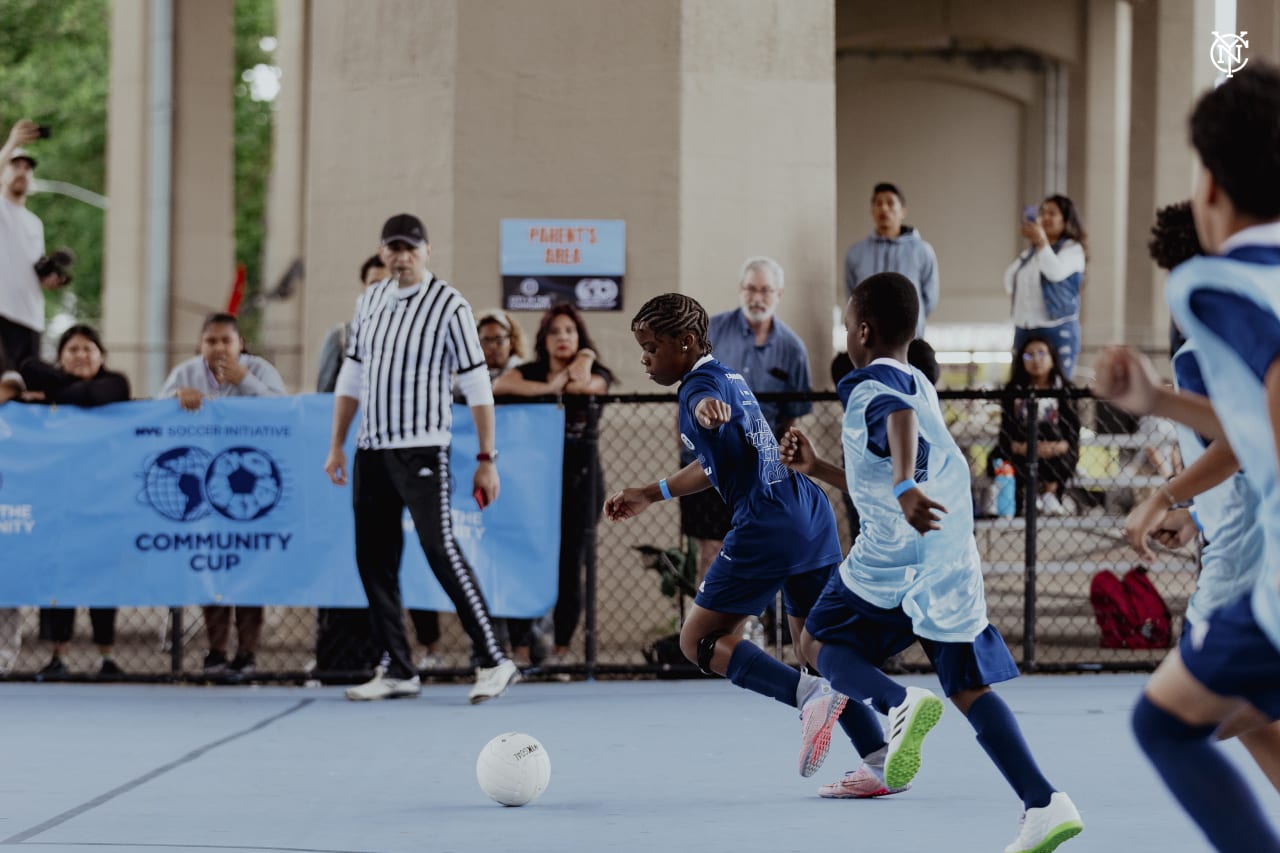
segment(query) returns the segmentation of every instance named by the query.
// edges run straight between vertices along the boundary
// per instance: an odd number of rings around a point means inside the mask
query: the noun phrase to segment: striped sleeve
[[[448,331],[449,342],[454,355],[458,373],[467,373],[478,368],[485,368],[485,358],[480,343],[472,309],[465,299],[460,298],[458,307],[449,320]]]

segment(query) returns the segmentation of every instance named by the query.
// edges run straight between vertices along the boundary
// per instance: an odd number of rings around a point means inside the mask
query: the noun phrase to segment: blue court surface
[[[964,719],[951,706],[925,744],[924,766],[911,792],[873,801],[821,800],[815,789],[857,765],[847,741],[839,737],[825,766],[810,780],[797,776],[797,712],[721,681],[569,683],[519,684],[501,699],[476,707],[466,704],[467,685],[427,685],[420,699],[368,704],[346,702],[340,688],[221,688],[109,685],[0,684],[0,847],[55,853],[130,851],[310,851],[322,853],[421,851],[874,851],[1000,851],[1016,832],[1021,807],[980,748]],[[1065,851],[1190,851],[1208,848],[1162,787],[1129,737],[1128,712],[1144,676],[1028,676],[1001,687],[1051,781],[1071,794],[1087,823],[1084,834],[1060,848]],[[523,808],[501,808],[479,791],[474,770],[477,754],[490,737],[514,729],[540,738],[552,759],[552,782],[540,800]],[[1237,744],[1228,745],[1272,814],[1280,815],[1280,800]],[[910,677],[906,682],[933,687],[929,677]]]

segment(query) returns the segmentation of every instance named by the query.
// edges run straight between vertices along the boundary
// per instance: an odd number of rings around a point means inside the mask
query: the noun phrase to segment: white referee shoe
[[[469,694],[469,700],[471,704],[477,704],[502,695],[509,686],[520,680],[521,676],[518,668],[512,660],[504,659],[501,663],[489,668],[477,668],[475,684]]]
[[[420,678],[416,675],[407,679],[385,678],[383,668],[380,666],[375,669],[375,675],[370,681],[350,688],[345,691],[345,697],[352,701],[371,701],[396,698],[415,697],[420,693],[421,687]]]

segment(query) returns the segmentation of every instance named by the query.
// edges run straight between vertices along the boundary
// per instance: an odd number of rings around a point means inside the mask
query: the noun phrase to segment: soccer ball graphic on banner
[[[219,453],[209,466],[205,480],[205,490],[210,504],[222,515],[232,520],[245,521],[256,519],[266,515],[279,501],[282,490],[281,474],[274,461],[262,451],[247,447],[234,447]]]
[[[541,795],[549,783],[551,768],[549,756],[541,743],[530,735],[514,732],[510,732],[496,736],[485,745],[477,759],[476,770],[479,785],[490,798],[505,806],[521,806],[531,802]]]

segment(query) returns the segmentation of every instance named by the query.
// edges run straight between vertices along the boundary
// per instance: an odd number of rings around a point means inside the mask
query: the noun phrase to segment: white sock
[[[825,688],[830,689],[829,685],[825,679],[806,673],[801,673],[796,692],[797,708],[802,708],[811,699]]]
[[[867,756],[863,758],[864,763],[868,770],[871,772],[883,783],[884,779],[884,765],[887,753],[887,746],[884,746]]]

